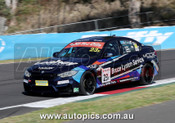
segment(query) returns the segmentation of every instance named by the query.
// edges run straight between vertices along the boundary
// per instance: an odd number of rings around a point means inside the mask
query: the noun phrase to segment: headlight
[[[62,78],[73,76],[79,71],[67,71],[69,72],[66,72],[56,75],[59,76]]]
[[[31,74],[27,69],[24,74],[24,76],[29,77],[31,76]]]

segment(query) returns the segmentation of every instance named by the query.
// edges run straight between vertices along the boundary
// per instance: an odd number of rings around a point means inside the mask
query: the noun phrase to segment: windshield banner
[[[75,42],[71,43],[64,48],[78,47],[92,47],[102,49],[104,45],[104,42]]]

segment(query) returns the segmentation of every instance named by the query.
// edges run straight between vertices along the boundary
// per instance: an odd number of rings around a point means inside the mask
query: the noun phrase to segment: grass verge
[[[80,114],[97,113],[101,114],[108,113],[113,113],[130,109],[146,106],[153,104],[157,104],[163,102],[175,99],[175,84],[168,84],[168,85],[145,89],[131,92],[120,95],[107,96],[107,97],[96,100],[87,100],[89,101],[71,103],[63,105],[45,109],[40,110],[18,116],[10,117],[0,120],[1,123],[10,123],[14,122],[21,123],[25,122],[26,123],[46,123],[44,122],[51,123],[55,123],[63,122],[63,120],[41,120],[40,118],[40,114],[62,114],[69,113],[67,114],[80,113]]]

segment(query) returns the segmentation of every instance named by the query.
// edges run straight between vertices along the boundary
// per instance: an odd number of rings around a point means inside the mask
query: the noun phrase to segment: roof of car
[[[123,38],[127,39],[131,39],[126,37],[112,36],[92,36],[94,37],[83,38],[72,41],[75,42],[108,42],[109,40],[116,39],[122,39],[120,38],[124,39]]]

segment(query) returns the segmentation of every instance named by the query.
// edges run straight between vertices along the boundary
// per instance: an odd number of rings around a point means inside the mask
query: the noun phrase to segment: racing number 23
[[[92,47],[89,51],[90,52],[99,52],[101,51],[97,48]]]

